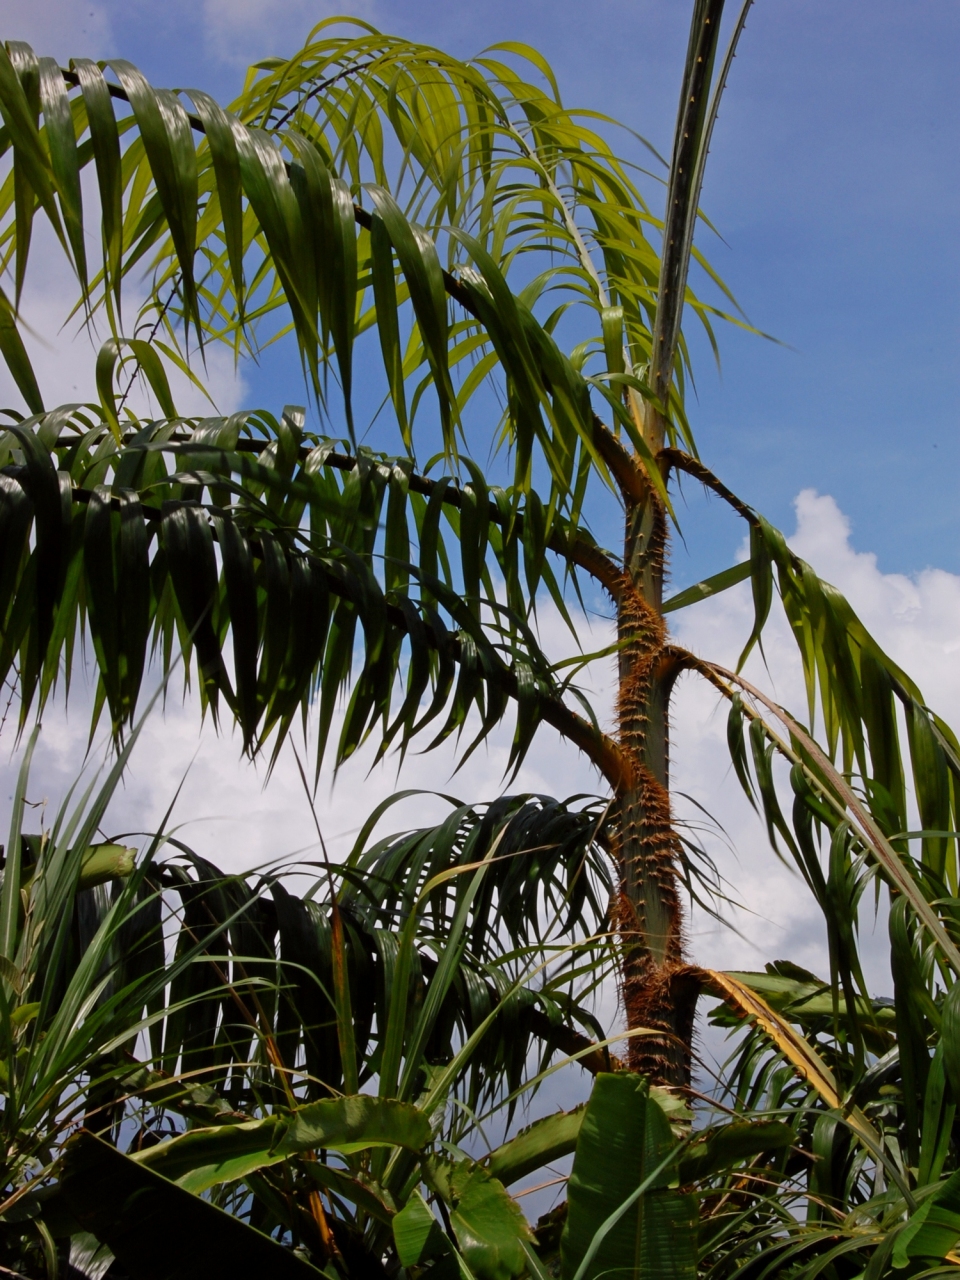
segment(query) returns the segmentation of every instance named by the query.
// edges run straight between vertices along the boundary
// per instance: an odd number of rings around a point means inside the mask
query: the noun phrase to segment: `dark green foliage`
[[[69,1141],[63,1155],[62,1195],[74,1220],[109,1248],[123,1268],[139,1280],[187,1280],[192,1277],[231,1278],[274,1276],[281,1280],[296,1280],[319,1274],[314,1267],[243,1222],[128,1159],[109,1144],[84,1133]]]

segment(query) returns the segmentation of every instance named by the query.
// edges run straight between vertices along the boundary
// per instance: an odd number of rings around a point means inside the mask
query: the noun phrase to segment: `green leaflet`
[[[285,134],[285,141],[297,159],[290,171],[291,185],[299,203],[308,258],[312,254],[312,262],[304,261],[307,273],[313,275],[310,308],[319,312],[325,344],[328,333],[332,336],[342,388],[348,431],[353,440],[352,392],[352,358],[358,289],[356,232],[353,203],[343,182],[330,172],[316,146],[292,130]]]
[[[396,283],[392,245],[383,220],[378,213],[372,216],[370,239],[371,243],[372,279],[379,336],[384,366],[402,440],[409,450],[412,446],[404,389],[403,362],[400,340]]]
[[[185,90],[192,100],[203,123],[215,173],[225,240],[235,296],[239,310],[243,309],[243,251],[242,177],[236,144],[228,115],[210,95],[195,89]]]
[[[233,659],[238,715],[246,749],[250,750],[255,740],[259,711],[257,684],[258,635],[256,590],[253,560],[248,540],[235,522],[218,515],[213,519],[221,554],[233,643]]]
[[[33,506],[23,487],[11,477],[0,475],[0,638],[0,678],[6,680],[21,639],[16,623],[18,611],[16,589],[22,566],[33,516]]]
[[[508,1186],[535,1171],[574,1151],[585,1113],[582,1107],[569,1112],[559,1112],[536,1121],[489,1155],[486,1164],[491,1174]]]
[[[54,616],[63,586],[69,543],[69,535],[63,498],[64,478],[54,467],[53,460],[31,430],[18,425],[8,428],[24,452],[30,497],[33,507],[36,547],[32,557],[35,564],[35,615],[29,624],[36,627],[36,652],[34,660],[38,668],[46,652],[53,628]],[[32,674],[35,679],[39,672],[36,668]],[[27,683],[21,671],[21,681]]]
[[[299,344],[311,373],[316,371],[318,326],[315,270],[305,245],[302,212],[279,152],[269,137],[258,130],[246,128],[241,122],[231,117],[230,123],[236,145],[244,192],[254,212],[268,246],[274,268],[282,285],[293,315]]]
[[[0,47],[0,114],[13,145],[15,166],[17,250],[16,297],[18,305],[24,279],[35,201],[44,209],[61,243],[67,247],[61,222],[54,198],[55,187],[51,170],[37,127],[38,96],[31,103],[17,71],[37,66],[35,56],[26,44],[11,41],[9,54],[6,47]],[[35,77],[29,73],[23,76],[24,81],[32,81],[34,90],[40,89]]]
[[[733,566],[698,583],[667,599],[662,606],[662,612],[666,614],[686,607],[710,596],[724,591],[751,576],[753,571],[750,560],[739,565]]]
[[[154,1170],[196,1194],[214,1185],[238,1179],[302,1152],[325,1148],[348,1154],[374,1147],[401,1146],[419,1152],[432,1138],[429,1120],[412,1105],[380,1097],[357,1095],[315,1102],[290,1114],[237,1124],[193,1130],[133,1157],[141,1166]]]
[[[101,209],[101,228],[107,284],[112,285],[119,308],[121,284],[122,234],[123,220],[121,159],[118,129],[105,79],[100,68],[91,59],[74,59],[70,65],[78,77],[88,121],[96,166]]]
[[[749,655],[756,645],[761,645],[762,632],[768,618],[773,596],[773,562],[766,533],[767,526],[751,526],[750,535],[750,557],[749,562],[755,614],[752,631],[737,662],[737,671],[741,670]]]
[[[186,639],[195,645],[199,660],[202,690],[215,711],[218,690],[222,688],[232,702],[232,696],[224,671],[223,659],[212,617],[218,598],[218,576],[210,524],[197,508],[167,501],[163,507],[162,536],[171,578],[187,634]]]
[[[952,830],[949,778],[946,757],[935,735],[931,717],[927,709],[911,702],[907,707],[906,721],[910,744],[914,783],[922,827],[931,832]],[[941,882],[944,877],[948,842],[944,836],[934,836],[923,839],[922,861]]]
[[[920,1159],[917,1176],[918,1185],[923,1186],[940,1180],[948,1154],[956,1109],[952,1091],[948,1085],[944,1064],[945,1050],[943,1039],[937,1046],[932,1059],[923,1101],[923,1118],[921,1134]]]
[[[108,338],[98,353],[96,365],[96,379],[98,392],[105,415],[118,443],[122,440],[113,383],[122,345],[129,347],[141,370],[145,374],[165,416],[171,418],[177,417],[165,369],[153,346],[141,339],[122,339]]]
[[[623,351],[623,306],[605,307],[601,313],[602,333],[607,373],[621,373],[625,371]]]
[[[676,1165],[668,1162],[675,1143],[664,1113],[649,1096],[645,1079],[627,1072],[597,1075],[580,1131],[568,1187],[568,1215],[561,1242],[562,1280],[593,1280],[611,1271],[632,1275],[639,1280],[695,1280],[697,1258],[696,1200],[675,1190],[678,1175]],[[651,1185],[607,1231],[591,1255],[591,1245],[609,1219],[652,1176]]]
[[[18,329],[14,309],[5,294],[0,289],[0,352],[30,412],[35,414],[44,412],[43,401],[33,368]]]
[[[3,882],[0,886],[0,956],[12,962],[16,953],[17,921],[20,905],[21,859],[21,825],[30,766],[39,732],[39,725],[30,737],[18,775],[11,811],[11,825],[7,846]]]
[[[73,262],[82,290],[86,292],[88,285],[79,161],[71,106],[61,70],[53,58],[40,58],[39,63],[40,96],[50,158],[66,232],[73,255]]]
[[[21,154],[12,174],[13,186],[14,218],[16,233],[15,296],[18,307],[21,300],[34,221],[38,202],[29,175],[30,161],[23,153],[23,136],[21,133]],[[18,79],[27,119],[36,132],[40,113],[38,61],[30,46],[20,41],[7,41],[6,52]],[[5,131],[14,141],[16,158],[16,140],[19,130],[7,114],[7,126]],[[46,164],[46,157],[38,147],[40,163]],[[0,91],[0,102],[8,95]],[[6,104],[8,112],[12,105],[8,99]],[[62,231],[58,229],[63,243]],[[0,114],[5,114],[1,105]]]
[[[116,72],[132,106],[177,257],[188,318],[200,325],[194,279],[194,256],[197,248],[198,186],[196,155],[187,114],[174,93],[153,88],[134,65],[123,59],[113,59],[107,64]]]
[[[392,195],[377,185],[367,187],[384,229],[395,250],[409,289],[412,304],[433,376],[438,399],[445,446],[452,451],[452,406],[455,401],[448,365],[448,327],[447,304],[442,273],[436,248],[431,238],[420,228],[406,220]],[[387,267],[383,264],[378,273],[382,279]],[[393,364],[395,356],[388,357]]]

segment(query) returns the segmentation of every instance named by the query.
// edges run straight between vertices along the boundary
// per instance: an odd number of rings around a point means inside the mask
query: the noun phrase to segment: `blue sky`
[[[723,241],[704,233],[699,239],[755,325],[779,339],[781,347],[721,325],[722,371],[719,375],[703,343],[697,343],[698,398],[689,405],[704,459],[739,493],[784,528],[791,525],[790,504],[802,487],[832,494],[852,521],[854,543],[875,552],[884,571],[912,573],[930,565],[960,570],[960,505],[954,499],[960,454],[957,296],[960,112],[954,87],[960,44],[960,9],[955,0],[759,0],[751,12],[715,135],[703,202]],[[678,0],[596,0],[588,6],[527,0],[459,4],[365,0],[352,11],[382,28],[469,56],[495,40],[528,40],[552,60],[567,102],[611,113],[667,151],[672,130],[689,7]],[[227,101],[239,87],[247,61],[266,53],[290,53],[315,21],[342,8],[296,0],[124,0],[12,0],[2,35],[28,38],[42,53],[128,56],[157,83],[203,86]],[[674,555],[674,577],[684,582],[729,564],[742,531],[693,491],[681,516],[688,546]],[[294,378],[278,374],[254,381],[255,398],[270,403],[299,398]]]

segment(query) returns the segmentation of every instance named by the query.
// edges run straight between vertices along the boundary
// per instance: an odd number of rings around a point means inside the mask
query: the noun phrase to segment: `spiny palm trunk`
[[[688,1080],[694,1014],[699,986],[696,969],[684,965],[682,915],[677,880],[679,845],[670,820],[668,725],[669,697],[678,670],[667,645],[662,602],[667,533],[666,514],[657,493],[647,484],[644,492],[626,498],[624,572],[618,607],[620,650],[618,711],[620,747],[632,763],[632,781],[617,794],[617,849],[621,881],[619,926],[625,947],[622,980],[628,1028],[649,1031],[630,1040],[629,1065],[659,1083],[682,1084]],[[705,161],[720,95],[750,5],[743,3],[711,100],[711,85],[725,0],[694,0],[692,19],[669,176],[656,318],[652,329],[647,381],[661,407],[668,405]],[[653,403],[647,403],[642,430],[654,458],[665,448],[665,421]]]
[[[697,989],[695,978],[684,962],[682,912],[677,881],[678,842],[673,831],[669,787],[668,698],[677,672],[670,656],[662,608],[667,531],[666,517],[660,498],[651,488],[641,499],[627,502],[624,553],[624,582],[618,606],[618,637],[620,641],[618,707],[620,744],[634,763],[634,781],[617,796],[617,851],[621,882],[618,922],[625,951],[622,980],[628,1029],[647,1029],[653,1033],[629,1040],[629,1065],[658,1083],[677,1085],[687,1082]],[[655,451],[663,446],[662,431],[657,417],[648,418],[648,438]]]

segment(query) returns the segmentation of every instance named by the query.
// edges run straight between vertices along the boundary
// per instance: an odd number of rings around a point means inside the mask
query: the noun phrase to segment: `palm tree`
[[[316,768],[328,750],[338,697],[351,691],[333,758],[340,766],[370,737],[401,752],[430,726],[434,748],[471,726],[474,748],[513,712],[512,766],[518,766],[544,721],[592,760],[608,789],[609,807],[597,835],[612,861],[630,1065],[660,1084],[686,1081],[696,998],[706,986],[754,1017],[757,995],[692,965],[683,944],[680,884],[696,872],[673,820],[668,775],[668,708],[678,674],[696,672],[730,700],[733,761],[747,783],[746,721],[771,834],[786,830],[771,779],[771,752],[790,761],[801,815],[849,836],[840,860],[866,856],[952,963],[955,951],[934,886],[905,868],[906,786],[896,733],[900,707],[925,831],[952,832],[958,744],[912,683],[874,644],[844,600],[788,549],[781,535],[727,489],[699,457],[682,407],[688,354],[680,324],[685,308],[710,330],[711,309],[688,286],[696,230],[702,179],[717,107],[749,6],[737,14],[726,53],[719,55],[723,0],[695,0],[662,220],[651,214],[625,164],[582,114],[564,108],[550,69],[532,50],[494,49],[468,64],[363,25],[345,36],[320,25],[293,59],[261,63],[229,111],[200,91],[157,91],[128,62],[56,64],[13,42],[0,59],[0,104],[11,165],[2,193],[4,263],[14,271],[0,342],[31,416],[11,415],[1,479],[0,675],[15,673],[24,723],[73,664],[79,628],[91,635],[100,677],[95,715],[107,710],[119,741],[136,708],[150,643],[167,671],[178,652],[197,670],[203,708],[236,717],[248,752],[278,751],[299,713],[314,708]],[[48,218],[79,280],[79,309],[111,330],[97,357],[98,404],[46,410],[16,326],[34,219]],[[744,657],[759,640],[777,588],[796,640],[825,743],[741,678],[672,644],[666,616],[750,575],[757,615]],[[205,346],[224,341],[242,358],[289,332],[297,344],[310,394],[337,434],[312,433],[300,409],[188,420],[177,416],[161,357],[193,372]],[[550,663],[535,640],[536,593],[544,586],[563,613],[583,578],[600,584],[617,612],[618,730],[605,734],[562,663]],[[732,506],[750,527],[751,559],[670,600],[663,599],[674,473],[690,475]],[[357,387],[373,398],[375,331],[397,452],[377,452],[357,442]],[[618,554],[598,546],[584,519],[586,496],[599,488],[622,513],[625,543]],[[97,172],[101,256],[90,264],[81,178],[88,165]],[[134,368],[150,383],[162,417],[137,420],[119,388]],[[123,284],[148,267],[148,298],[127,330]],[[952,837],[924,836],[924,865],[942,881]],[[470,455],[477,436],[500,447],[496,485]],[[839,947],[833,957],[848,999],[857,979]],[[480,389],[493,384],[501,416],[493,429]],[[418,462],[436,448],[442,473]]]
[[[588,1112],[559,1117],[468,1173],[486,1187],[577,1146],[560,1264],[568,1280],[624,1265],[653,1276],[665,1258],[636,1252],[637,1232],[685,1243],[673,1274],[693,1274],[692,1200],[667,1188],[677,1180],[700,1195],[700,1270],[881,1276],[892,1265],[909,1275],[951,1261],[960,1226],[956,1173],[959,743],[910,678],[884,655],[844,600],[700,460],[684,414],[684,309],[709,328],[712,312],[687,285],[710,130],[746,11],[719,57],[720,0],[695,0],[663,220],[650,213],[626,165],[586,118],[564,108],[550,70],[533,51],[505,47],[467,64],[365,27],[338,36],[321,24],[295,58],[261,64],[229,111],[202,93],[154,90],[129,63],[57,65],[12,42],[0,58],[1,142],[12,162],[0,194],[0,244],[14,284],[0,302],[0,348],[28,407],[0,441],[0,674],[16,679],[23,725],[71,670],[81,629],[91,638],[100,679],[95,709],[127,745],[150,651],[197,672],[203,709],[235,717],[249,753],[276,753],[301,712],[314,711],[316,768],[327,753],[340,766],[369,738],[380,753],[476,732],[468,751],[512,715],[514,767],[545,720],[594,762],[608,789],[597,805],[519,796],[455,811],[447,824],[370,844],[376,812],[344,867],[316,869],[318,894],[296,898],[283,883],[256,890],[193,864],[159,888],[180,893],[182,936],[173,962],[189,1013],[164,1007],[157,1062],[185,1072],[194,1053],[217,1087],[199,1101],[168,1073],[130,1081],[130,1062],[103,1064],[106,1113],[134,1083],[206,1127],[142,1159],[138,1188],[168,1198],[184,1189],[149,1180],[151,1159],[205,1187],[211,1152],[243,1141],[248,1179],[219,1202],[283,1227],[328,1260],[317,1185],[362,1197],[336,1227],[369,1258],[440,1266],[476,1225],[458,1218],[437,1245],[406,1172],[415,1156],[447,1212],[466,1213],[460,1189],[396,1128],[393,1155],[316,1169],[310,1151],[333,1142],[317,1079],[351,1097],[376,1077],[392,1124],[443,1084],[464,1108],[510,1099],[535,1045],[546,1061],[557,1046],[601,1073]],[[758,975],[700,970],[684,952],[679,886],[697,870],[670,808],[667,725],[671,686],[683,670],[704,677],[730,704],[728,740],[735,772],[781,854],[795,861],[824,914],[831,948],[827,981],[780,961]],[[78,1049],[55,1063],[63,1089],[109,1053],[171,976],[153,968],[73,1027],[52,1008],[59,972],[39,964],[17,904],[46,889],[27,858],[28,883],[7,863],[0,905],[5,1067],[24,1106],[4,1111],[16,1160],[45,1149],[62,1119],[34,1066],[54,1060],[51,1028]],[[660,1084],[686,1080],[695,1002],[703,990],[723,998],[717,1019],[748,1030],[722,1080],[734,1123],[676,1156],[665,1119],[630,1073],[607,1074],[600,1030],[563,982],[529,983],[548,946],[592,943],[585,967],[597,975],[611,924],[628,1024],[628,1065]],[[99,403],[46,410],[16,326],[37,213],[49,219],[77,276],[80,312],[110,330],[96,362]],[[810,701],[802,716],[780,707],[744,679],[671,643],[668,615],[750,576],[756,612],[743,659],[759,641],[777,595],[796,639]],[[222,341],[246,357],[291,330],[328,437],[307,429],[304,411],[178,418],[163,362],[199,375],[201,349]],[[617,611],[618,730],[606,736],[569,675],[585,659],[551,664],[536,642],[535,601],[544,587],[565,615],[583,581],[600,583]],[[692,476],[733,507],[750,528],[750,560],[665,601],[663,582],[674,473]],[[128,1238],[84,1189],[130,1183],[130,1168],[86,1139],[71,1147],[61,1190],[101,1239]],[[889,895],[894,1006],[870,998],[859,961],[855,926],[867,888]],[[476,1276],[540,1272],[512,1202],[497,1198],[504,1252],[470,1255]],[[85,839],[43,843],[67,921],[89,857]],[[623,551],[598,547],[583,514],[598,491],[624,518]],[[391,453],[359,444],[355,422],[381,394],[398,437]],[[103,901],[106,916],[75,994],[83,1004],[124,920]],[[289,1185],[269,1172],[279,1124],[308,1126],[305,1151],[290,1144]],[[91,265],[81,178],[96,171],[102,253]],[[131,372],[150,383],[162,417],[137,420],[127,403]],[[157,894],[108,855],[120,901]],[[280,969],[261,1013],[249,964]],[[128,279],[147,267],[147,299],[131,322]],[[630,1134],[622,1161],[610,1162],[600,1133]],[[477,438],[501,449],[489,476],[473,458]],[[774,781],[774,756],[789,765],[792,813]],[[284,1095],[285,1057],[307,1071],[293,1098]],[[264,1127],[252,1131],[215,1124],[225,1108]],[[338,741],[331,740],[337,701],[350,691]],[[630,1230],[598,1233],[615,1211]],[[42,1039],[29,1007],[46,999]],[[544,1225],[540,1257],[559,1245]]]
[[[723,69],[713,77],[722,6],[699,5],[693,18],[661,261],[646,232],[655,224],[622,161],[561,102],[548,67],[546,92],[491,55],[470,65],[372,32],[330,38],[321,26],[298,57],[257,77],[228,114],[202,93],[191,95],[195,114],[118,62],[116,83],[82,60],[65,72],[11,44],[4,102],[14,148],[6,254],[17,265],[3,352],[36,419],[7,437],[27,470],[9,476],[4,492],[11,533],[3,672],[18,658],[22,713],[44,702],[79,613],[89,624],[101,673],[100,695],[119,734],[135,708],[151,624],[169,662],[175,637],[198,656],[205,704],[226,700],[252,752],[273,732],[275,753],[301,704],[319,694],[319,766],[337,693],[347,683],[359,619],[366,652],[336,752],[340,763],[380,724],[381,750],[439,722],[435,745],[462,729],[475,706],[484,738],[515,703],[514,767],[543,718],[596,763],[614,796],[602,835],[620,876],[616,922],[625,945],[623,988],[630,1026],[660,1029],[631,1048],[631,1062],[664,1081],[684,1078],[696,991],[682,955],[677,869],[685,854],[672,829],[666,765],[668,692],[683,662],[669,646],[661,608],[671,468],[696,465],[682,409],[683,345],[679,327],[703,165],[720,91],[744,19],[741,13]],[[302,414],[246,415],[194,424],[177,419],[157,351],[185,364],[187,341],[227,340],[242,354],[291,321],[316,401],[331,412],[331,376],[338,377],[349,448],[305,435]],[[97,361],[102,404],[46,416],[13,321],[29,254],[29,226],[40,207],[51,217],[79,278],[83,307],[107,317],[113,331]],[[568,706],[573,687],[541,654],[529,624],[541,582],[567,614],[548,549],[569,575],[589,574],[611,595],[618,617],[619,733],[612,739]],[[405,456],[374,456],[353,446],[353,342],[376,325],[390,399]],[[468,401],[496,373],[507,398],[498,434],[513,460],[512,484],[492,488],[466,450]],[[618,558],[596,546],[581,518],[587,485],[599,481],[624,508],[625,552]],[[130,358],[151,382],[167,421],[121,425],[114,379]],[[601,323],[602,375],[584,373],[591,344],[565,357],[552,332],[571,304]],[[94,163],[102,201],[103,264],[94,277],[87,270],[79,174]],[[37,500],[64,465],[75,479],[79,541],[74,549],[58,513],[48,533]],[[146,253],[153,254],[151,293],[128,340],[121,335],[121,283]],[[452,475],[430,480],[415,467],[416,438],[436,436]],[[47,560],[31,586],[20,562],[35,512]],[[547,248],[554,264],[513,292],[505,273]],[[427,384],[435,391],[439,429],[413,426]],[[558,289],[567,297],[544,323],[535,319],[537,300]],[[452,574],[440,516],[452,527],[461,565]],[[397,715],[389,710],[405,662],[407,690]],[[196,504],[211,477],[216,512]],[[162,452],[177,455],[178,477],[168,482]],[[228,628],[233,650],[232,681],[221,653]],[[606,425],[590,402],[593,393],[613,420]]]

